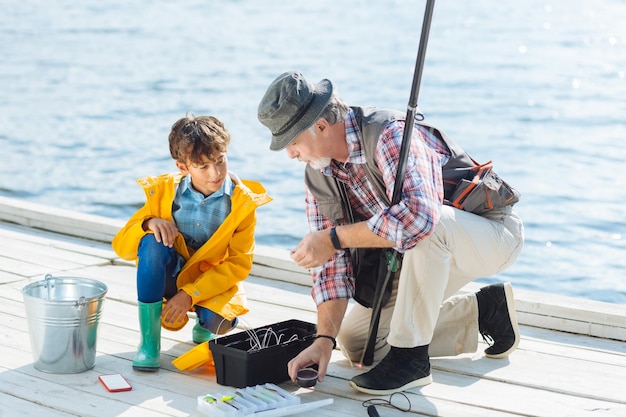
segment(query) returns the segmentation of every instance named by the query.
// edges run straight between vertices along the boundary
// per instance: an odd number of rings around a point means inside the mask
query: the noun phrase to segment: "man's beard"
[[[331,164],[331,158],[321,158],[319,159],[310,160],[308,164],[313,168],[316,169],[321,170],[327,167]]]

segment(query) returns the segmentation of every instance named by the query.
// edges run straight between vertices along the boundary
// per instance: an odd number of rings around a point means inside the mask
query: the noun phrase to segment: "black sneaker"
[[[380,363],[366,373],[356,376],[350,381],[350,385],[357,390],[372,395],[385,395],[406,390],[411,388],[423,386],[432,383],[432,378],[430,371],[430,365],[428,355],[428,346],[422,346],[414,348],[402,348],[392,347],[388,354],[384,357]]]
[[[479,306],[479,330],[484,340],[491,345],[484,351],[486,356],[492,358],[502,358],[506,357],[517,348],[520,340],[519,329],[515,309],[512,285],[508,282],[503,284],[495,284],[482,288],[476,294]]]

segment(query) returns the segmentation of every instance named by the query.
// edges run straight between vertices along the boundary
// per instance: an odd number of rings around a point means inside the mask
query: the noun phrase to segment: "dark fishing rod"
[[[407,161],[415,118],[423,119],[423,115],[418,112],[418,98],[430,29],[434,7],[434,0],[427,0],[424,15],[418,52],[414,72],[413,80],[407,110],[400,153],[391,204],[392,206],[399,203],[402,192],[402,184]],[[381,262],[387,262],[387,270],[383,279],[378,278],[372,308],[372,312],[368,336],[361,360],[361,364],[368,366],[373,363],[374,348],[380,316],[384,291],[392,274],[397,271],[402,255],[393,249],[385,249],[381,258]]]

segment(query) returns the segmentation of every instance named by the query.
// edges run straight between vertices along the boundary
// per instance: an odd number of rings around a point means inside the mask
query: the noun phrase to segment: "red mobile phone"
[[[124,377],[120,374],[109,374],[107,375],[100,375],[98,378],[100,381],[109,392],[113,392],[128,391],[132,389],[132,387]]]

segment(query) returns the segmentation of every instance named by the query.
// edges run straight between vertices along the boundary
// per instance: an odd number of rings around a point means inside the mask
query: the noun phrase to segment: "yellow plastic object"
[[[172,361],[172,364],[178,369],[184,371],[191,371],[201,366],[205,365],[214,366],[214,362],[213,357],[208,345],[208,341],[198,345]]]

